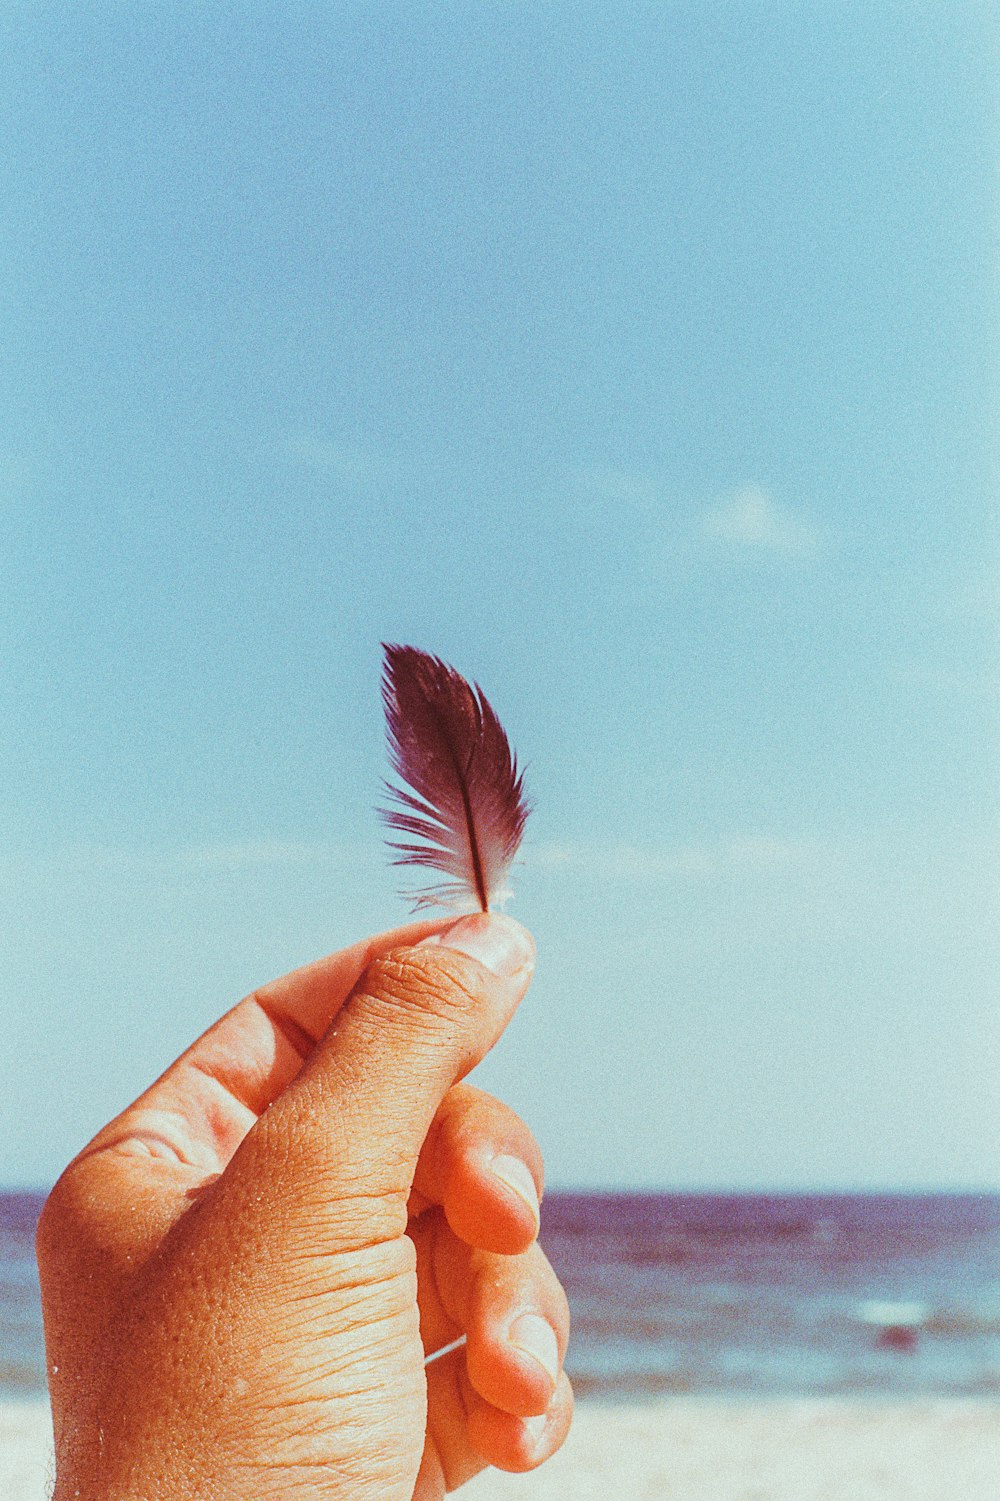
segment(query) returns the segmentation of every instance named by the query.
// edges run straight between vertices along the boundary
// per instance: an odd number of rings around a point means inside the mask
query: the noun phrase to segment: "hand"
[[[285,1497],[306,1501],[435,1501],[489,1463],[513,1471],[533,1468],[560,1446],[570,1423],[571,1391],[561,1368],[569,1324],[564,1294],[535,1241],[542,1158],[526,1126],[505,1106],[460,1080],[496,1041],[529,985],[535,951],[524,928],[492,913],[452,925],[415,924],[357,945],[263,988],[226,1015],[72,1162],[46,1203],[37,1238],[56,1438],[56,1501],[227,1501]],[[463,1335],[468,1344],[425,1365],[425,1357]]]

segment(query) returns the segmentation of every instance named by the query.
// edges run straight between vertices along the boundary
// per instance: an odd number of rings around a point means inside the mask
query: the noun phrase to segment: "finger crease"
[[[263,999],[260,993],[255,993],[252,998],[254,1002],[275,1030],[281,1035],[297,1055],[301,1062],[307,1058],[315,1045],[316,1040],[289,1016]]]

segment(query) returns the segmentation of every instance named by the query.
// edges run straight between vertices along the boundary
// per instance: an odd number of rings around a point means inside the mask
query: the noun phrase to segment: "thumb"
[[[324,1240],[347,1246],[401,1234],[406,1224],[406,1204],[421,1146],[441,1101],[453,1084],[475,1066],[500,1036],[527,989],[534,967],[534,944],[527,930],[507,916],[482,912],[462,919],[417,945],[393,950],[370,963],[298,1076],[258,1122],[233,1161],[269,1179],[273,1174],[315,1226],[322,1219]]]

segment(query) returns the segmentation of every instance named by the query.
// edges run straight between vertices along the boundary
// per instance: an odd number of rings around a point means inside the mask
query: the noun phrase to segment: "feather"
[[[386,645],[382,689],[392,770],[406,787],[385,783],[392,804],[379,810],[388,828],[406,837],[403,843],[390,840],[397,866],[426,866],[443,873],[450,879],[410,894],[415,909],[436,904],[485,911],[506,896],[505,879],[521,841],[529,807],[523,792],[523,779],[501,723],[480,689],[438,658],[410,646]]]

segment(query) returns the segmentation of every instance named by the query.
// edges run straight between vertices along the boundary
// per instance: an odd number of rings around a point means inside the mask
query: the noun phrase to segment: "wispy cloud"
[[[768,492],[756,486],[748,486],[731,493],[722,504],[706,513],[703,518],[703,529],[708,536],[733,547],[757,552],[801,557],[815,554],[819,540],[815,529],[789,509],[777,504]]]
[[[923,664],[912,664],[898,667],[891,672],[890,677],[897,682],[943,694],[965,698],[975,698],[993,701],[1000,699],[1000,674],[994,671],[961,670],[952,667]]]
[[[765,873],[803,864],[817,855],[815,844],[770,835],[738,834],[703,843],[669,844],[619,841],[595,843],[560,843],[548,841],[529,847],[525,855],[525,864],[535,868],[574,871],[594,870],[607,879],[626,881],[638,879],[701,879],[739,873]]]
[[[181,847],[173,858],[185,869],[193,870],[254,868],[281,865],[323,865],[349,863],[364,853],[356,846],[327,844],[271,839],[262,839]]]
[[[0,507],[17,503],[30,489],[32,483],[36,476],[37,465],[31,462],[27,457],[8,450],[0,450]]]
[[[590,502],[600,507],[603,516],[605,506],[610,505],[641,514],[655,514],[658,508],[658,490],[650,477],[644,473],[608,465],[591,465],[578,468],[572,474],[570,482],[578,501]]]
[[[275,867],[336,867],[350,870],[384,857],[380,843],[325,843],[264,838],[168,847],[117,846],[82,843],[33,852],[13,853],[0,860],[0,875],[30,864],[41,869],[51,866],[63,872],[98,874],[103,872],[162,877],[184,874],[262,870]]]
[[[328,439],[318,435],[298,434],[284,437],[275,446],[275,451],[279,457],[320,471],[343,484],[355,486],[363,484],[376,477],[383,467],[381,460],[375,455],[357,446]]]

